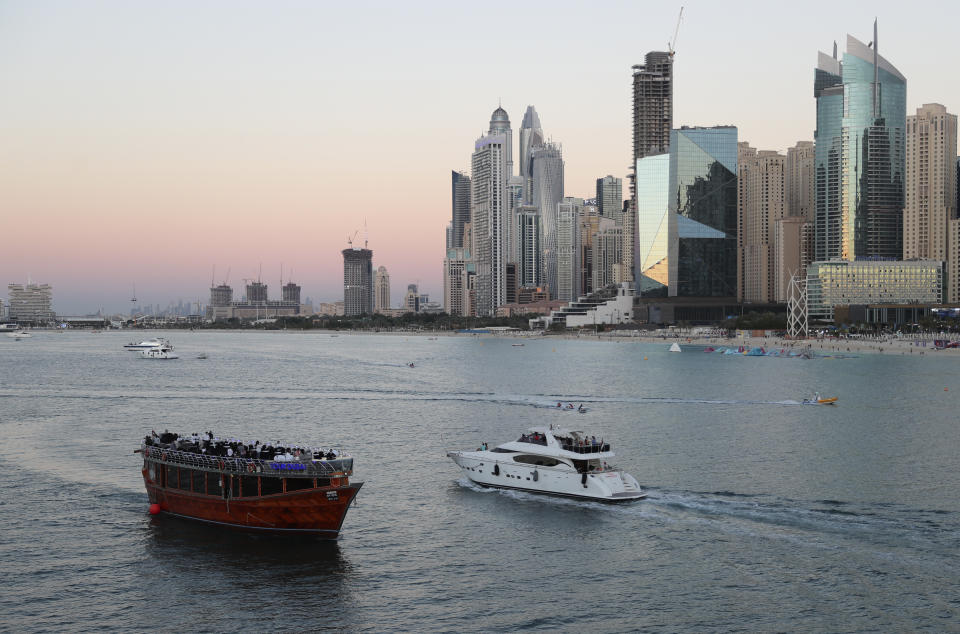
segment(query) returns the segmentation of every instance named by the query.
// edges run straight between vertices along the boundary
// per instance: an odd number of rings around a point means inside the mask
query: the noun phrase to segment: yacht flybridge
[[[582,431],[573,431],[552,425],[532,428],[518,439],[488,450],[485,445],[476,451],[451,451],[447,453],[471,481],[482,486],[519,490],[607,502],[624,502],[642,499],[646,496],[633,476],[607,464],[614,456],[609,444]]]

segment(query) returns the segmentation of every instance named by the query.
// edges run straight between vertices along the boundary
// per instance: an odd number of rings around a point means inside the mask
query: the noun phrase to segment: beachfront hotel
[[[898,260],[865,259],[854,261],[838,260],[815,262],[807,266],[807,292],[808,314],[811,319],[830,321],[835,319],[835,309],[840,306],[920,306],[938,305],[942,303],[944,280],[944,262],[937,260]]]

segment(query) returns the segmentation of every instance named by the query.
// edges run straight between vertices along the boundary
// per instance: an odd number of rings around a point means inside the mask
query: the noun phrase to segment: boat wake
[[[956,565],[960,565],[960,513],[933,509],[916,509],[888,503],[872,504],[847,502],[836,500],[796,500],[767,495],[741,494],[729,491],[705,492],[681,491],[644,487],[649,497],[634,504],[614,505],[510,490],[481,487],[464,477],[456,481],[457,485],[472,492],[502,496],[518,501],[533,502],[552,507],[590,509],[600,521],[606,516],[619,523],[634,518],[645,523],[656,522],[664,525],[707,524],[718,533],[790,542],[825,550],[858,549],[883,557],[935,554],[939,562],[946,556]]]
[[[594,405],[606,403],[621,404],[677,404],[797,406],[807,404],[799,400],[718,399],[668,397],[610,397],[590,395],[506,394],[487,392],[428,392],[404,390],[322,388],[309,391],[241,391],[208,389],[202,390],[165,389],[159,387],[151,391],[140,390],[135,395],[125,390],[80,390],[31,388],[30,396],[47,398],[109,400],[191,400],[208,401],[228,400],[295,401],[357,400],[370,401],[392,400],[403,401],[444,401],[512,405],[552,410],[560,412],[576,412],[579,404]],[[0,399],[24,397],[20,392],[0,392]],[[563,408],[557,407],[558,402],[563,403]]]

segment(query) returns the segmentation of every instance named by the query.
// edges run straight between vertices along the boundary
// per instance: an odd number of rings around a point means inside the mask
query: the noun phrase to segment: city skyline
[[[376,266],[387,265],[397,290],[414,281],[433,296],[442,296],[442,235],[450,214],[448,191],[450,169],[469,171],[468,148],[499,101],[515,123],[532,104],[550,137],[563,142],[565,196],[591,197],[597,177],[626,177],[631,155],[631,70],[649,51],[664,50],[673,32],[680,4],[641,8],[624,2],[608,5],[627,19],[579,34],[581,46],[572,47],[555,35],[598,18],[589,7],[549,3],[502,6],[518,24],[535,18],[543,28],[513,39],[502,35],[497,50],[475,50],[463,34],[483,25],[489,9],[461,7],[438,23],[434,4],[333,7],[295,3],[132,6],[117,2],[29,4],[12,2],[0,8],[0,127],[7,141],[0,150],[0,202],[7,226],[14,217],[18,228],[0,237],[0,268],[9,283],[31,280],[52,285],[55,309],[63,313],[128,310],[134,284],[143,303],[206,300],[210,267],[232,268],[233,281],[254,277],[260,263],[287,266],[306,296],[329,302],[342,295],[342,255],[347,238],[366,223]],[[770,7],[754,3],[757,22],[748,24],[720,7],[686,2],[674,66],[674,126],[731,124],[753,147],[783,151],[800,140],[812,140],[816,112],[810,85],[816,50],[835,40],[843,47],[847,33],[868,42],[874,17],[855,7],[821,4],[767,16]],[[908,79],[907,112],[925,103],[943,103],[951,113],[960,109],[960,88],[942,81],[928,57],[947,50],[952,20],[942,19],[919,33],[898,18],[898,4],[875,3],[883,38],[882,51]],[[715,59],[751,59],[751,75],[764,78],[763,86],[727,90],[732,72],[719,72]],[[515,65],[531,49],[551,62],[538,62],[538,74],[502,73],[480,87],[473,78]],[[413,150],[412,160],[375,162],[400,147]],[[791,28],[773,28],[779,18]]]

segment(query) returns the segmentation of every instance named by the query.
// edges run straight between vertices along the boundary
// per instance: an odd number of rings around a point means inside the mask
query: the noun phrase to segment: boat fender
[[[533,481],[536,482],[537,482],[539,478],[538,472],[536,469],[533,473],[532,471]]]
[[[499,476],[500,474],[499,466],[500,465],[496,464],[493,470],[492,474],[496,476]]]
[[[587,474],[583,472],[581,481],[584,488],[587,488]]]
[[[249,473],[254,473],[255,471],[255,467],[254,463],[251,462],[247,464],[247,469]]]

